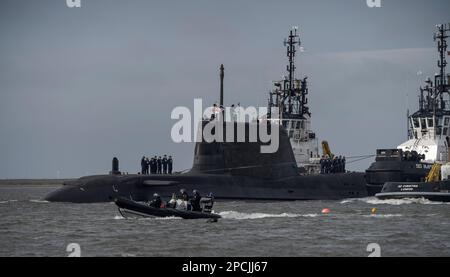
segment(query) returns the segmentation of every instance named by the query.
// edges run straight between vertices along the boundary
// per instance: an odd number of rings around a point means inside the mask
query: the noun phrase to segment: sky
[[[351,156],[374,154],[377,148],[394,148],[406,140],[406,114],[408,109],[415,111],[418,105],[418,87],[423,80],[436,72],[437,51],[433,39],[436,24],[450,22],[450,0],[381,0],[382,8],[369,8],[364,0],[283,0],[279,1],[251,0],[170,0],[160,1],[138,0],[81,0],[82,8],[68,8],[65,0],[1,0],[0,9],[0,178],[71,178],[109,172],[113,156],[119,157],[121,171],[135,173],[139,170],[141,157],[166,154],[174,156],[174,170],[189,169],[192,164],[194,147],[192,143],[175,144],[169,136],[175,121],[170,117],[172,109],[178,106],[193,108],[194,98],[201,98],[207,106],[219,100],[218,67],[223,63],[225,67],[225,104],[265,106],[272,83],[286,73],[285,49],[282,43],[292,26],[298,26],[304,51],[297,58],[297,77],[309,76],[309,99],[312,116],[312,127],[320,139],[329,141],[333,153]],[[374,159],[348,164],[350,170],[364,171]]]

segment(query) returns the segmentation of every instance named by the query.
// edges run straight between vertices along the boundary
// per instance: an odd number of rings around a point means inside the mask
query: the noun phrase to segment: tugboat
[[[432,201],[445,202],[450,202],[450,182],[449,178],[450,172],[450,163],[443,166],[439,164],[434,164],[424,182],[387,182],[383,187],[381,193],[377,193],[376,197],[383,200],[386,199],[421,198]]]
[[[445,71],[447,64],[446,57],[447,53],[447,41],[450,25],[438,25],[434,38],[438,45],[439,57],[438,65],[440,73],[435,74],[434,80],[427,78],[424,86],[420,88],[418,111],[408,116],[408,140],[400,145],[395,149],[377,149],[376,161],[366,170],[366,177],[368,193],[372,196],[376,194],[380,197],[386,198],[388,192],[395,192],[396,197],[401,195],[397,193],[407,190],[410,197],[413,192],[428,192],[431,186],[427,177],[435,164],[445,164],[450,161],[449,157],[450,115],[450,97],[449,92],[450,77]],[[435,191],[448,190],[447,185],[438,182],[431,190]]]
[[[47,201],[88,203],[97,202],[110,202],[115,199],[126,198],[136,201],[147,201],[155,193],[167,198],[180,189],[191,191],[195,189],[205,193],[213,192],[216,199],[261,200],[334,200],[367,196],[366,185],[363,172],[335,172],[331,174],[322,174],[316,134],[311,130],[311,114],[308,107],[308,93],[307,78],[295,79],[295,56],[301,44],[297,28],[293,28],[285,42],[289,63],[287,67],[287,76],[282,80],[274,83],[275,88],[270,92],[268,113],[254,122],[240,121],[225,122],[213,128],[214,132],[222,130],[225,138],[229,126],[234,130],[244,129],[246,137],[242,142],[236,139],[232,142],[210,141],[203,136],[195,146],[193,168],[186,173],[169,175],[165,174],[151,174],[121,175],[118,166],[118,160],[114,160],[112,174],[83,177],[77,180],[67,183],[61,188],[45,197]],[[271,132],[277,129],[275,133],[280,145],[274,153],[262,153],[261,148],[268,142],[262,142],[258,134],[256,141],[250,141],[249,130],[256,129],[259,133],[263,127]],[[223,93],[223,85],[224,69],[221,65],[220,74],[220,106],[224,108]],[[199,135],[203,131],[216,116],[199,123]],[[224,112],[218,112],[217,117],[228,118]]]

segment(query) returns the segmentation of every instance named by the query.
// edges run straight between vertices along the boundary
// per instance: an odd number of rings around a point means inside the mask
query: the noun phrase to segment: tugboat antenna
[[[436,88],[436,100],[439,94],[442,98],[442,94],[445,92],[449,93],[448,89],[450,84],[446,83],[445,69],[447,65],[446,57],[447,53],[447,47],[448,47],[446,39],[449,37],[448,32],[450,32],[450,24],[441,24],[436,26],[438,30],[434,35],[434,41],[438,41],[438,45],[439,57],[438,66],[440,69],[440,74],[436,76],[435,82]]]
[[[283,80],[274,83],[275,88],[273,92],[270,93],[269,105],[278,107],[283,118],[300,119],[304,119],[305,115],[310,116],[309,108],[306,106],[308,102],[307,96],[308,92],[307,81],[307,77],[300,79],[295,79],[295,73],[296,69],[295,62],[295,58],[297,50],[297,46],[300,47],[301,43],[298,33],[298,27],[293,27],[290,31],[288,38],[284,40],[284,46],[286,46],[286,54],[288,58],[288,65],[286,66],[287,76],[283,76]]]
[[[285,43],[287,47],[287,56],[289,60],[289,65],[287,66],[288,76],[288,109],[289,113],[293,113],[292,103],[292,99],[295,95],[294,90],[295,67],[295,61],[296,47],[297,43],[300,47],[301,43],[299,37],[297,34],[297,27],[294,27],[294,28],[290,30],[290,34],[286,42]]]

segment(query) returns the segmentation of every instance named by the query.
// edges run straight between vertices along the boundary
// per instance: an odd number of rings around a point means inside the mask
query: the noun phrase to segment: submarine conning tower
[[[261,146],[268,145],[260,140],[258,135],[256,142],[250,139],[250,129],[255,128],[259,135],[261,124],[269,124],[259,122],[224,122],[220,124],[223,129],[223,136],[226,137],[226,131],[234,127],[234,142],[207,142],[203,135],[201,141],[196,143],[194,157],[194,161],[191,173],[219,174],[227,174],[234,175],[258,177],[266,179],[274,179],[298,175],[298,170],[295,159],[288,136],[284,128],[278,128],[279,145],[278,150],[273,153],[261,153]],[[241,142],[237,142],[237,130],[240,128],[245,129],[245,141]],[[207,124],[212,121],[202,121],[201,128],[204,129]],[[271,132],[270,123],[268,126],[269,133]]]
[[[190,172],[193,173],[216,174],[226,174],[240,176],[258,177],[265,179],[275,179],[298,175],[298,169],[295,158],[287,132],[279,123],[274,123],[266,118],[254,120],[253,122],[240,121],[236,120],[226,121],[225,111],[222,109],[220,112],[214,111],[216,115],[209,120],[203,120],[199,126],[197,133],[199,139],[195,146],[193,166]],[[264,131],[267,135],[271,135],[272,139],[276,137],[278,141],[278,148],[272,153],[263,153],[262,147],[274,142],[263,143],[260,138],[261,127],[265,127]],[[206,138],[204,131],[209,125],[213,123],[210,134],[215,135],[218,130],[221,130],[221,136],[222,140],[211,140]],[[220,107],[223,108],[224,94],[223,88],[224,72],[223,63],[220,67]],[[277,128],[272,128],[272,124],[277,124]]]

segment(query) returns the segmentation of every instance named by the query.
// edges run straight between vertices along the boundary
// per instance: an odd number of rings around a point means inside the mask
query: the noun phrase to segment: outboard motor
[[[112,161],[112,169],[109,174],[112,175],[121,175],[121,172],[119,170],[119,161],[117,157],[114,157]]]
[[[209,196],[207,197],[202,197],[200,201],[200,205],[202,210],[202,212],[207,213],[211,213],[214,203],[214,198],[213,196]]]

